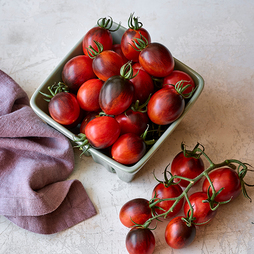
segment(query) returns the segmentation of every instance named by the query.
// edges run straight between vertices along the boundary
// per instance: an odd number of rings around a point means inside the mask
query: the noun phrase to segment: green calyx
[[[40,91],[40,95],[41,94],[47,98],[44,98],[44,100],[48,102],[52,99],[50,98],[52,98],[57,94],[61,92],[69,92],[69,89],[67,85],[66,85],[62,82],[57,82],[59,83],[54,83],[53,85],[48,87],[48,89],[50,93],[51,94],[47,94]]]
[[[80,157],[89,149],[91,145],[90,144],[85,134],[83,133],[79,133],[78,135],[73,137],[73,141],[78,145],[74,146],[74,148],[80,148],[78,149],[82,151],[82,153],[80,155]]]
[[[141,51],[146,48],[149,43],[147,39],[139,32],[140,38],[134,37],[132,40],[132,41],[135,46],[135,47],[131,44],[130,44],[133,48],[134,49],[137,51]]]
[[[184,94],[184,91],[188,88],[192,86],[190,84],[186,85],[183,84],[189,81],[183,80],[181,80],[179,81],[174,85],[170,84],[175,87],[175,89],[177,92],[178,93],[185,99],[187,99],[191,97],[196,90],[197,87],[190,92],[186,94]]]
[[[140,23],[138,20],[138,17],[134,17],[134,13],[131,13],[129,18],[128,21],[128,27],[131,29],[136,30],[140,29],[143,25],[141,21]]]
[[[97,58],[95,57],[98,56],[103,50],[103,45],[99,42],[94,40],[95,46],[96,44],[97,49],[96,49],[90,45],[87,49],[86,47],[88,55],[91,59]]]
[[[130,61],[128,62],[121,67],[120,72],[120,76],[124,78],[125,79],[129,80],[137,76],[138,75],[138,71],[135,76],[133,73],[132,62]]]
[[[97,21],[97,25],[100,27],[105,29],[111,32],[115,32],[116,31],[120,28],[121,23],[120,21],[116,29],[111,29],[112,25],[113,25],[113,21],[112,17],[109,16],[108,20],[107,18],[101,18]]]

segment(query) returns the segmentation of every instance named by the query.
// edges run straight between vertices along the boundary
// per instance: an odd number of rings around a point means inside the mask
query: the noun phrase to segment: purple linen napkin
[[[18,226],[33,232],[43,234],[52,234],[66,229],[95,215],[96,211],[83,186],[78,180],[66,180],[72,172],[74,168],[74,155],[72,147],[68,139],[63,135],[42,121],[34,112],[29,105],[29,100],[27,95],[21,87],[11,78],[6,74],[0,70],[0,214],[3,215]]]

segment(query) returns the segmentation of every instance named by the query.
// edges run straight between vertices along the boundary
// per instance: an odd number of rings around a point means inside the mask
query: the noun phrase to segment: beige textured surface
[[[129,1],[99,1],[76,0],[71,1],[21,0],[0,0],[0,68],[17,81],[30,97],[39,85],[82,36],[95,24],[98,18],[112,16],[116,22],[121,21],[123,26],[127,26],[127,19],[132,11],[138,16],[150,33],[153,41],[164,43],[176,58],[185,63],[202,75],[205,81],[205,87],[201,96],[183,121],[155,155],[136,176],[131,183],[122,182],[116,175],[108,172],[89,157],[79,158],[79,151],[75,150],[76,160],[76,167],[72,177],[82,181],[98,212],[96,216],[66,231],[50,236],[37,235],[23,230],[14,225],[2,216],[0,216],[0,253],[38,254],[49,253],[121,254],[127,253],[125,247],[125,237],[128,231],[118,220],[118,214],[123,204],[132,198],[141,197],[149,199],[156,183],[151,172],[155,169],[158,176],[178,152],[182,141],[192,148],[198,141],[204,145],[208,154],[215,162],[235,158],[254,165],[254,106],[253,101],[254,69],[253,65],[254,55],[254,4],[252,0],[234,0],[216,1],[200,0],[188,1],[184,0],[138,1],[130,3]],[[154,232],[156,240],[155,254],[178,253],[215,254],[252,253],[254,246],[254,221],[253,204],[241,197],[230,204],[220,207],[216,217],[209,225],[199,228],[194,242],[188,249],[173,250],[166,245],[164,238],[164,230],[166,223],[160,223]],[[250,172],[246,179],[254,184],[254,173]],[[254,200],[254,189],[249,189],[249,193]]]

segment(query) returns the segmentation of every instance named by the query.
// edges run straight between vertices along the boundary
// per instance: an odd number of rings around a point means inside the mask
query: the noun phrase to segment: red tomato
[[[133,64],[132,67],[134,69],[140,70],[140,69],[144,71],[145,71],[144,68],[140,65],[141,64],[137,62]]]
[[[136,198],[129,201],[123,205],[121,209],[119,214],[119,218],[121,222],[124,226],[129,227],[135,226],[135,223],[141,225],[143,225],[146,221],[152,217],[151,209],[149,206],[149,201],[143,198]]]
[[[133,83],[135,91],[134,96],[134,101],[140,100],[139,101],[139,103],[142,104],[146,102],[151,94],[153,94],[154,90],[154,84],[152,79],[150,75],[146,72],[141,69],[137,70],[138,69],[133,69],[133,76],[135,77],[129,80]]]
[[[120,134],[120,127],[118,123],[114,118],[107,116],[102,116],[91,120],[86,126],[85,129],[85,134],[90,144],[94,147],[98,149],[102,149],[106,148],[110,146],[116,141]]]
[[[67,92],[63,92],[56,94],[50,101],[48,105],[49,113],[52,118],[57,122],[63,125],[70,125],[74,123],[79,117],[80,113],[80,107],[77,100],[75,95]]]
[[[98,111],[100,110],[99,99],[99,95],[101,88],[103,85],[103,81],[98,79],[91,79],[82,84],[77,93],[77,99],[81,108],[86,111]]]
[[[96,56],[93,60],[92,67],[94,72],[98,78],[104,81],[108,79],[113,76],[120,75],[120,70],[123,64],[124,64],[123,60],[121,56],[115,52],[111,50],[105,50],[107,51],[103,51]]]
[[[193,223],[190,227],[182,220],[183,216],[179,216],[174,218],[168,223],[168,224],[165,231],[165,237],[167,244],[171,247],[175,249],[180,249],[186,247],[192,243],[196,235],[196,228]]]
[[[97,23],[98,26],[91,28],[85,35],[83,39],[82,45],[84,54],[87,55],[88,55],[87,48],[90,46],[94,47],[96,46],[94,42],[95,41],[96,41],[102,44],[105,51],[106,50],[111,50],[113,45],[113,40],[111,32],[110,34],[110,29],[113,23],[113,20],[111,19],[102,18],[98,20]]]
[[[207,200],[207,194],[204,192],[196,192],[189,196],[189,200],[193,209],[193,218],[197,218],[192,222],[197,223],[203,223],[198,226],[205,225],[210,221],[210,220],[214,218],[217,212],[217,209],[213,211],[210,207],[210,204],[205,202],[204,204],[203,200]],[[190,207],[187,201],[186,201],[184,205],[184,211],[186,217],[190,208]]]
[[[242,190],[241,186],[241,182],[237,172],[230,168],[219,168],[209,173],[209,176],[212,182],[216,192],[217,192],[222,188],[224,189],[216,196],[215,201],[218,202],[222,202],[236,199],[240,194]],[[203,192],[207,192],[210,185],[208,180],[206,178],[203,183]],[[212,189],[210,187],[209,191],[211,197],[212,195]]]
[[[155,246],[155,238],[151,230],[150,230],[146,228],[142,228],[134,227],[129,232],[126,237],[126,247],[129,253],[130,254],[151,254],[154,252]]]
[[[89,122],[93,119],[97,117],[99,117],[99,112],[88,112],[88,113],[84,118],[81,123],[80,128],[80,133],[86,134],[85,133],[85,128],[88,123]]]
[[[180,117],[184,110],[185,106],[185,101],[181,95],[174,89],[168,88],[169,87],[164,87],[153,94],[150,99],[147,106],[147,113],[151,121],[156,124],[161,125],[165,125],[169,124],[173,122]]]
[[[114,51],[122,57],[123,61],[124,64],[128,62],[129,61],[124,55],[121,48],[121,44],[114,44],[112,48],[113,52]]]
[[[72,58],[64,65],[62,73],[62,79],[65,84],[70,88],[70,91],[76,92],[83,83],[88,80],[96,77],[93,71],[92,66],[92,59],[90,59],[90,57],[82,55],[78,55],[78,56]]]
[[[120,76],[113,76],[106,81],[101,89],[99,97],[99,103],[101,108],[106,114],[111,115],[118,115],[122,113],[130,107],[133,101],[134,93],[134,87],[131,81],[119,75]]]
[[[204,165],[203,160],[199,157],[198,159],[191,157],[185,157],[183,152],[179,152],[174,158],[171,164],[171,173],[174,177],[174,175],[185,177],[191,179],[195,178],[196,177],[201,174],[204,170]],[[189,183],[189,181],[183,180],[181,180],[178,184],[183,187],[187,187]],[[178,182],[180,179],[177,178],[173,181]]]
[[[119,115],[115,116],[115,118],[118,122],[120,125],[121,130],[121,134],[130,133],[134,133],[139,136],[142,135],[147,128],[148,122],[149,124],[149,119],[146,112],[135,111],[131,109],[130,109],[125,112]]]
[[[139,62],[146,72],[152,76],[157,77],[165,77],[171,73],[174,69],[174,59],[171,53],[168,49],[168,48],[161,44],[156,42],[154,42],[149,44],[143,49],[142,49],[139,55]]]
[[[164,77],[162,86],[165,86],[170,84],[172,85],[176,85],[179,81],[183,80],[184,81],[183,86],[184,87],[188,85],[191,85],[183,91],[184,96],[185,95],[192,92],[193,89],[195,89],[195,84],[191,76],[184,72],[179,70],[173,70],[168,76]]]
[[[127,133],[120,136],[113,145],[111,151],[112,158],[118,162],[123,164],[126,165],[130,165],[135,163],[141,159],[142,158],[146,151],[146,146],[144,140],[139,136],[133,133]]]
[[[132,61],[134,62],[138,62],[140,53],[135,45],[133,41],[133,38],[140,38],[140,34],[141,34],[143,38],[144,36],[149,44],[152,40],[148,31],[142,27],[143,25],[142,23],[138,21],[138,18],[133,17],[133,14],[131,14],[128,23],[129,28],[125,31],[121,39],[121,48],[123,53],[127,59]]]
[[[152,197],[155,197],[159,199],[175,198],[181,195],[182,194],[182,190],[180,186],[176,184],[177,185],[171,185],[167,187],[162,183],[158,183],[153,190]],[[168,211],[175,202],[175,200],[171,201],[162,201],[156,204],[155,212],[158,214],[162,214]],[[184,199],[181,199],[174,208],[173,211],[168,214],[166,218],[169,218],[174,216],[178,214],[180,211],[183,205]]]

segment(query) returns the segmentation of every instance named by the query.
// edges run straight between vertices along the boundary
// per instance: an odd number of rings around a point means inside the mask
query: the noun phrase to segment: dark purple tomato
[[[158,183],[153,190],[152,197],[155,198],[161,199],[176,198],[182,194],[182,190],[180,186],[178,184],[174,185],[166,186],[162,183]],[[162,201],[156,204],[155,212],[158,214],[162,214],[168,211],[172,206],[175,202],[175,200],[171,200],[173,201]],[[183,204],[184,200],[182,199],[180,199],[180,200],[174,208],[173,211],[168,214],[166,218],[170,218],[176,215],[181,211]]]
[[[174,176],[181,176],[186,178],[193,179],[199,175],[204,171],[204,164],[202,158],[200,157],[197,159],[193,157],[185,157],[183,152],[179,152],[174,158],[171,164],[171,174]],[[179,182],[178,184],[183,187],[187,187],[187,186],[190,182],[185,180],[181,180],[179,183],[180,178],[175,178],[174,180],[175,182]]]
[[[169,124],[173,122],[180,117],[184,110],[185,106],[185,101],[183,97],[174,89],[168,88],[169,87],[164,87],[153,94],[150,99],[148,103],[147,109],[147,113],[151,121],[156,124],[161,125],[165,125]]]
[[[61,93],[56,94],[50,101],[48,105],[49,113],[52,118],[57,122],[63,125],[70,125],[74,123],[79,117],[80,113],[80,107],[77,100],[75,95],[71,93],[63,92],[59,92]]]
[[[191,93],[194,88],[195,90],[195,84],[191,76],[184,72],[179,70],[173,70],[170,74],[163,79],[163,83],[162,86],[171,85],[176,85],[178,82],[183,81],[183,87],[184,87],[188,85],[190,86],[184,90],[183,94],[185,94]]]
[[[76,92],[83,83],[88,80],[96,77],[94,73],[92,68],[92,64],[93,60],[89,57],[84,55],[80,55],[72,58],[64,65],[62,73],[62,79],[65,84],[70,88],[70,91]]]
[[[99,149],[103,149],[108,147],[112,145],[118,138],[120,134],[120,127],[118,123],[114,118],[107,116],[100,116],[102,117],[97,117],[93,119],[86,125],[85,129],[85,133],[86,137],[91,145],[96,148]]]
[[[101,89],[99,97],[99,103],[101,108],[106,114],[111,115],[118,115],[122,113],[130,107],[133,101],[134,93],[134,87],[131,81],[119,75],[120,76],[114,76],[110,78],[106,81]]]
[[[129,201],[123,205],[121,209],[119,214],[119,218],[121,222],[124,226],[129,227],[135,226],[135,223],[141,225],[143,225],[146,221],[152,217],[152,212],[150,207],[149,206],[149,202],[147,199],[141,198],[136,198]]]
[[[115,118],[118,122],[120,125],[121,130],[121,134],[130,133],[134,133],[139,136],[142,135],[147,128],[148,122],[149,124],[149,119],[146,112],[135,111],[131,109],[130,109],[125,112],[119,115],[115,116]]]
[[[86,111],[98,111],[100,110],[99,99],[99,94],[102,87],[104,83],[102,80],[98,79],[89,79],[89,80],[82,84],[77,93],[77,99],[81,108]]]
[[[135,77],[129,80],[133,83],[135,89],[134,100],[135,101],[139,100],[140,105],[144,103],[148,100],[149,96],[153,94],[154,90],[154,85],[153,81],[151,77],[148,73],[141,69],[137,70],[138,69],[133,69],[133,76]]]
[[[241,182],[239,176],[236,171],[230,168],[222,167],[224,168],[220,168],[216,169],[209,173],[209,176],[212,182],[216,192],[217,192],[222,188],[224,189],[216,196],[215,201],[220,202],[222,202],[235,199],[239,196],[242,191]],[[203,192],[207,192],[210,185],[210,184],[206,177],[203,183]],[[210,188],[209,191],[210,196],[212,196],[212,188]]]
[[[146,151],[146,145],[143,139],[139,136],[133,133],[127,133],[120,136],[113,145],[111,151],[112,158],[118,162],[125,165],[129,165],[133,164],[137,162],[142,158]]]
[[[189,227],[182,219],[183,216],[179,216],[174,218],[173,218],[168,224],[165,231],[165,237],[167,244],[171,247],[175,249],[179,249],[184,248],[191,244],[193,241],[196,235],[196,228],[194,224],[193,224]]]
[[[151,230],[147,228],[133,227],[129,232],[126,237],[126,248],[129,253],[130,254],[151,254],[154,252],[155,246],[155,238]]]
[[[199,224],[200,222],[201,224],[197,226],[199,226],[206,225],[210,220],[214,218],[217,212],[217,209],[213,211],[212,209],[211,211],[210,205],[208,202],[204,202],[202,201],[207,200],[207,193],[203,192],[195,192],[189,196],[189,200],[193,209],[193,218],[195,218],[196,219],[192,222]],[[190,214],[190,207],[187,201],[186,201],[184,205],[184,212],[186,217],[188,215],[188,211]]]
[[[139,57],[139,62],[146,72],[152,76],[157,77],[165,77],[171,73],[174,69],[174,59],[171,53],[168,49],[168,48],[161,44],[156,42],[154,42],[149,44],[140,52]]]

